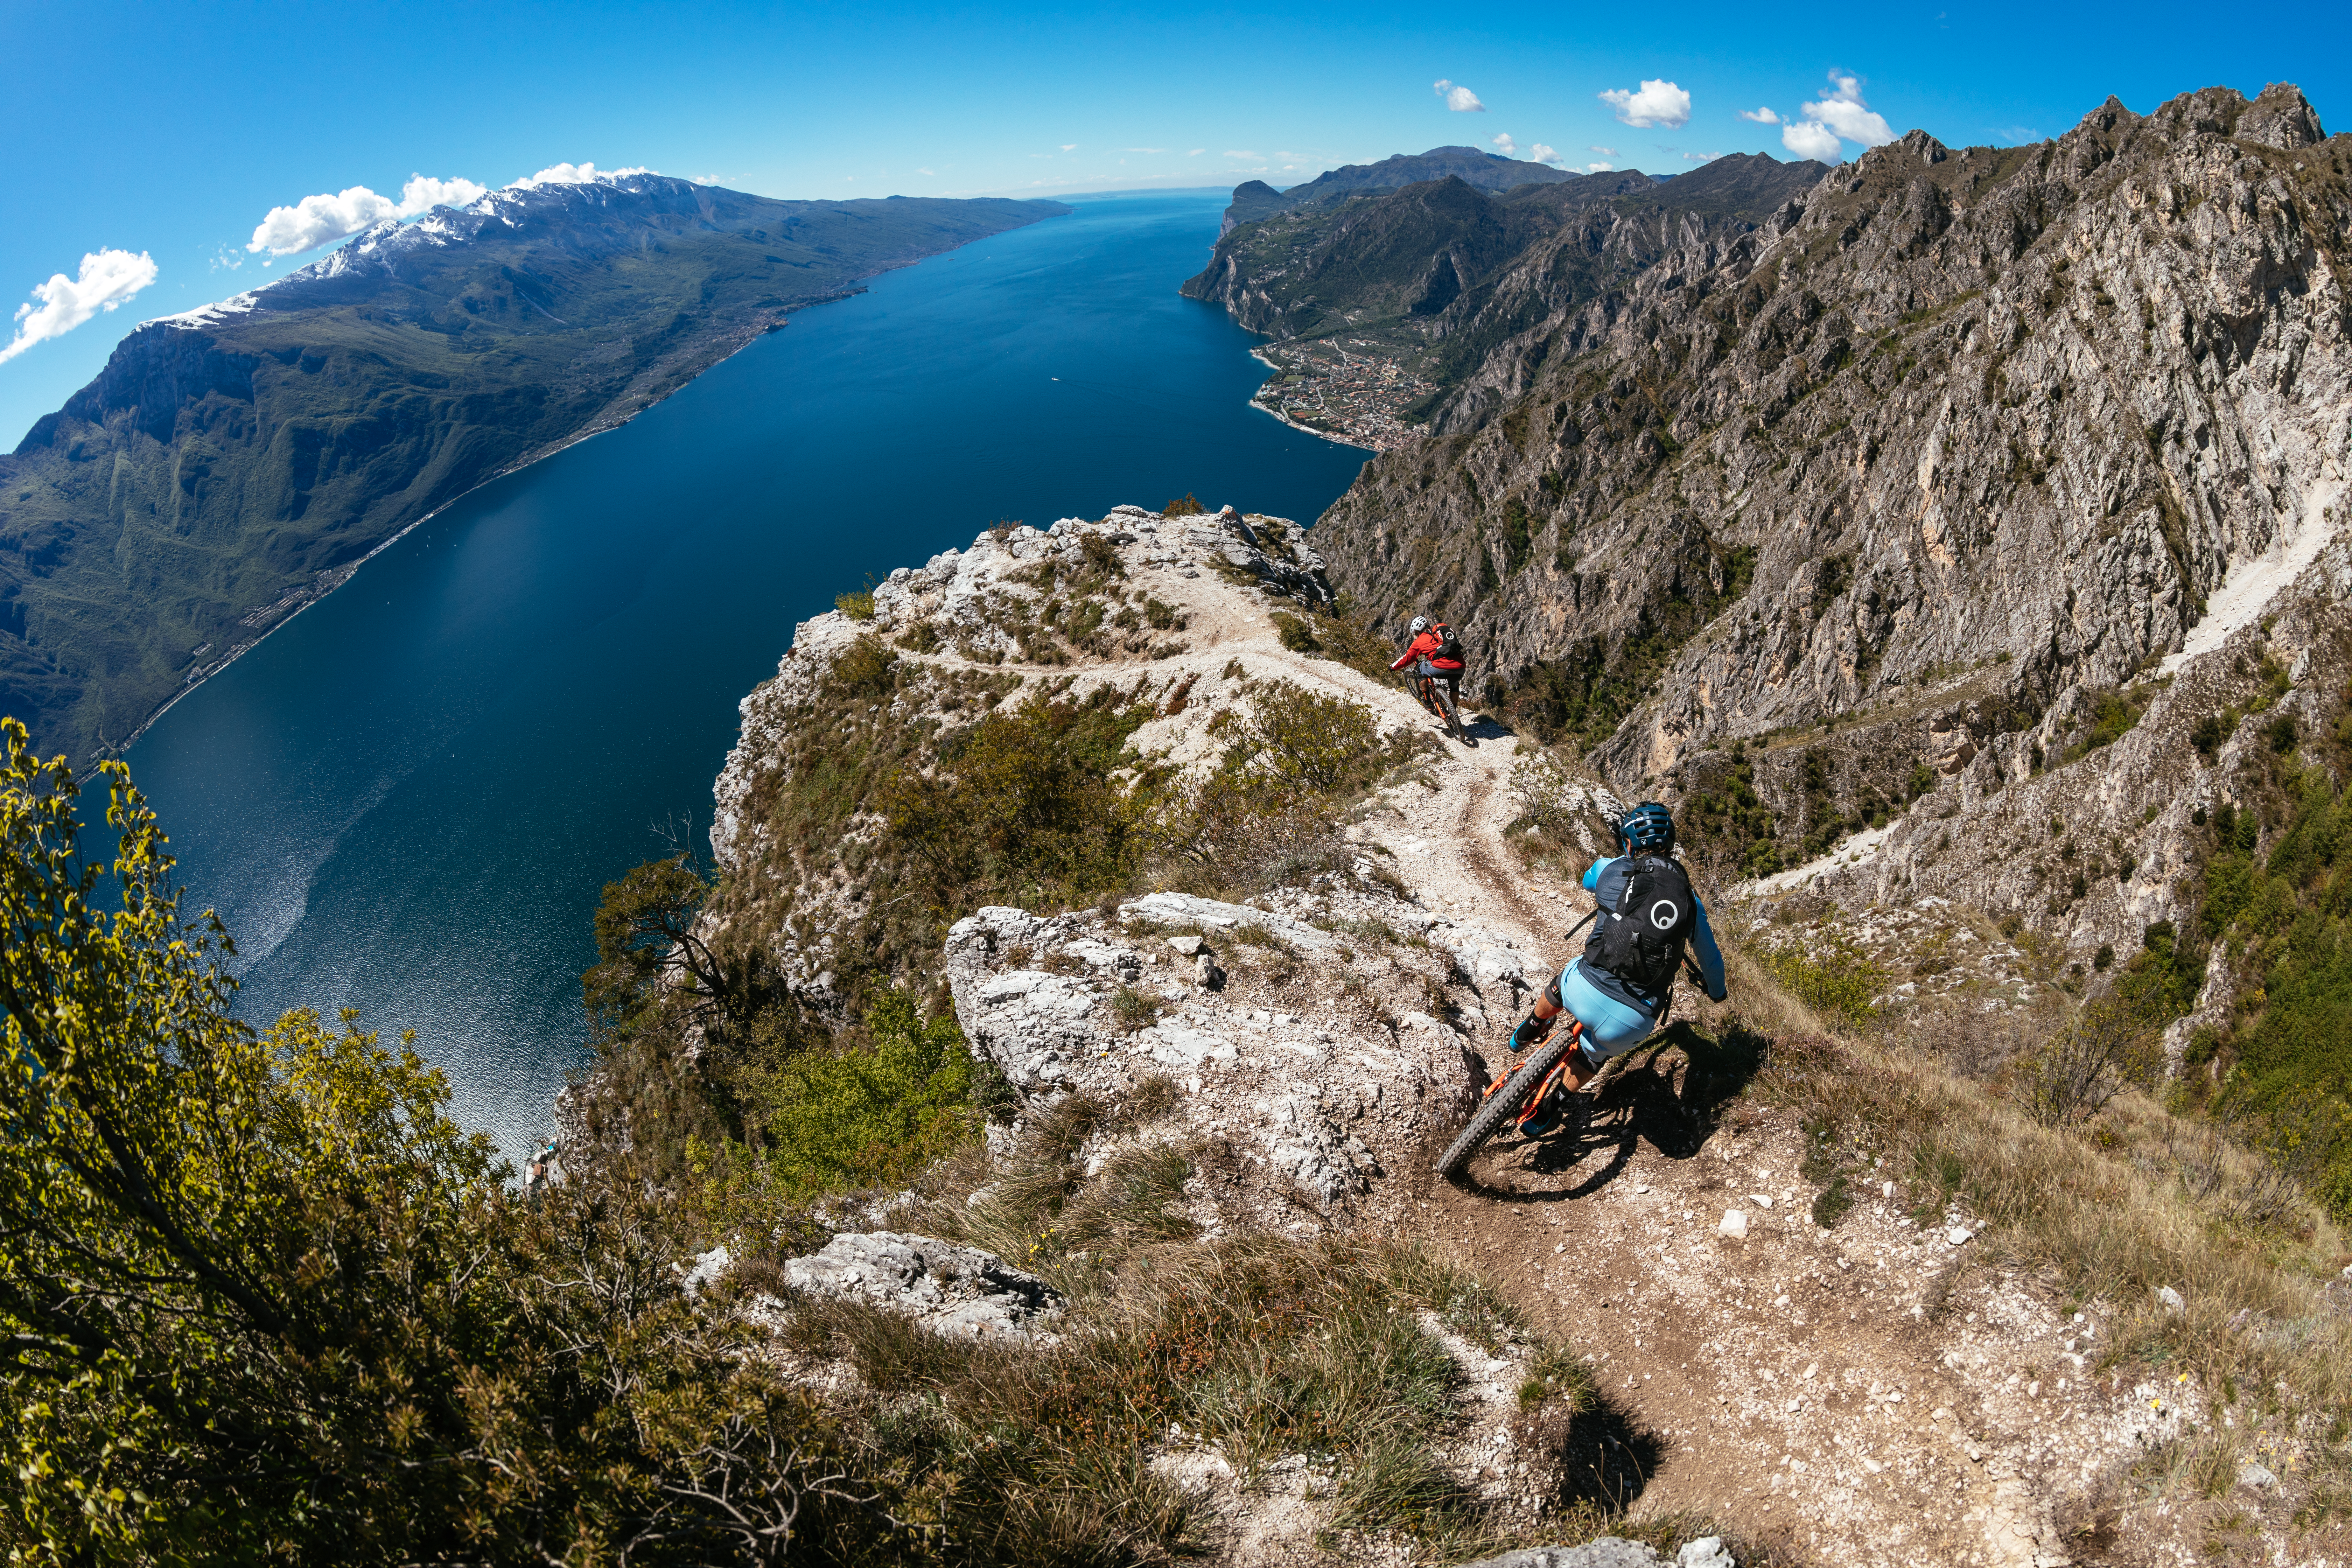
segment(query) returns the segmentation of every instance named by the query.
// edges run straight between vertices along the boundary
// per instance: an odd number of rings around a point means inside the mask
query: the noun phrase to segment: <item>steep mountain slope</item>
[[[388,222],[277,283],[217,306],[146,324],[125,339],[100,376],[0,460],[0,708],[25,720],[39,745],[87,761],[124,743],[163,704],[345,577],[372,550],[477,484],[631,416],[802,306],[840,297],[873,273],[1067,209],[1052,203],[915,199],[786,203],[647,174],[592,183],[502,191],[404,227]]]
[[[997,1347],[1050,1388],[1101,1389],[1146,1417],[1114,1423],[1075,1393],[1088,1496],[1162,1531],[1103,1551],[1142,1560],[1181,1534],[1218,1563],[1438,1562],[1616,1528],[1668,1547],[1727,1531],[1737,1563],[1989,1564],[2189,1561],[2219,1540],[2246,1561],[2331,1561],[2342,1549],[2344,1289],[2326,1279],[2340,1235],[2296,1203],[2290,1234],[2249,1248],[2227,1217],[2260,1179],[2224,1153],[2193,1201],[2172,1187],[2187,1128],[2131,1096],[2087,1132],[2046,1130],[1902,1037],[1838,1034],[1779,994],[1742,947],[1758,928],[1718,901],[1734,976],[1727,1006],[1683,998],[1673,1027],[1613,1068],[1582,1131],[1490,1145],[1458,1185],[1429,1181],[1429,1163],[1507,1058],[1507,1035],[1585,901],[1574,880],[1615,803],[1600,783],[1487,723],[1475,750],[1425,742],[1434,725],[1392,686],[1337,659],[1313,536],[1277,518],[1163,516],[1122,507],[1103,519],[990,531],[801,626],[775,677],[745,700],[742,738],[718,785],[712,842],[729,873],[703,933],[752,939],[805,989],[839,995],[891,965],[951,1008],[962,1039],[1004,1086],[986,1145],[894,1191],[825,1202],[819,1224],[877,1252],[914,1234],[989,1250],[1060,1305],[1059,1344]],[[952,1348],[925,1352],[922,1389],[939,1413],[911,1435],[890,1333],[843,1310],[799,1259],[828,1237],[761,1217],[708,1255],[796,1378],[881,1458],[970,1483],[956,1444],[1050,1453],[1053,1422]],[[1038,833],[1069,812],[1109,833],[1149,830],[1167,853],[1098,883],[929,907],[926,816],[1039,866],[1057,858],[1003,838],[1004,791],[1023,791]],[[1182,828],[1192,804],[1279,794],[1285,756],[1331,765],[1351,724],[1380,763],[1265,841],[1201,840]],[[1370,1280],[1389,1338],[1294,1297],[1244,1286],[1244,1352],[1220,1338],[1221,1268],[1304,1248],[1319,1278]],[[1114,721],[1120,795],[1076,811],[1066,757],[995,751],[990,728],[1050,712]],[[1378,1432],[1328,1417],[1328,1387],[1362,1388],[1418,1356],[1435,1389]],[[945,1281],[869,1284],[857,1312],[924,1310]],[[1394,1289],[1395,1252],[1411,1247],[1419,1293]],[[944,813],[919,806],[921,779],[950,795]]]
[[[1391,192],[1270,212],[1222,236],[1207,269],[1182,286],[1186,296],[1222,302],[1238,322],[1281,343],[1338,335],[1391,353],[1448,391],[1479,366],[1496,343],[1548,312],[1615,287],[1677,246],[1726,240],[1759,224],[1824,173],[1822,166],[1739,155],[1665,182],[1636,171],[1517,187],[1495,196],[1454,174]]]
[[[1743,755],[1792,860],[1967,764],[1986,788],[2084,742],[2103,694],[2244,628],[2336,529],[2352,384],[2339,259],[2352,233],[2352,141],[2327,139],[2299,93],[2280,86],[2252,103],[2221,89],[2182,98],[2143,118],[2111,101],[2067,135],[2033,148],[1949,151],[1919,132],[1873,152],[1737,239],[1681,238],[1619,289],[1559,304],[1502,342],[1438,413],[1432,439],[1374,462],[1317,531],[1336,578],[1389,625],[1433,605],[1468,628],[1477,687],[1550,737],[1575,738],[1625,788],[1671,780],[1716,745],[1788,741],[1824,721],[1879,726],[1828,750],[1778,743]],[[1531,313],[1550,297],[1531,256],[1495,281],[1486,310]]]

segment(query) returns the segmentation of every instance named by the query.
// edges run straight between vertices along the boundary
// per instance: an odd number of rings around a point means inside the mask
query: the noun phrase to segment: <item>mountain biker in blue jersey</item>
[[[1548,1037],[1564,1012],[1583,1026],[1578,1049],[1565,1062],[1564,1089],[1582,1089],[1610,1058],[1632,1049],[1655,1028],[1687,946],[1695,950],[1706,995],[1719,1003],[1727,994],[1723,960],[1696,893],[1673,855],[1675,828],[1667,807],[1651,801],[1634,807],[1616,825],[1622,856],[1597,859],[1581,880],[1599,903],[1585,949],[1553,979],[1510,1039],[1514,1052],[1528,1051]]]

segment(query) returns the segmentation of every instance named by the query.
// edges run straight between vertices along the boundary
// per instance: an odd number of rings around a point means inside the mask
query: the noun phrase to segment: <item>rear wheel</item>
[[[1437,701],[1439,712],[1448,731],[1456,740],[1466,742],[1468,738],[1460,719],[1449,683],[1440,680],[1433,680],[1431,684]]]
[[[1577,1041],[1577,1031],[1571,1028],[1534,1054],[1488,1094],[1467,1127],[1436,1163],[1436,1174],[1450,1178],[1465,1168],[1475,1151],[1501,1129]]]

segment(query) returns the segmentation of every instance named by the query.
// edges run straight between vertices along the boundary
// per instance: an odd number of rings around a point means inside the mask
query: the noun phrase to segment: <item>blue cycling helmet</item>
[[[1671,813],[1667,807],[1656,802],[1645,802],[1630,810],[1617,824],[1617,834],[1629,851],[1659,856],[1671,855],[1675,845],[1675,830]]]

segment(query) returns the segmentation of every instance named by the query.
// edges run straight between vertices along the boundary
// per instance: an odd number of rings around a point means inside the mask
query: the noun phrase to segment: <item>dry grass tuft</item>
[[[2104,1300],[2116,1315],[2102,1369],[2131,1375],[2193,1376],[2222,1406],[2240,1389],[2263,1391],[2288,1416],[2308,1457],[2309,1492],[2322,1518],[2345,1518],[2352,1450],[2352,1319],[2328,1300],[2346,1242],[2307,1194],[2283,1187],[2276,1167],[2200,1121],[2175,1116],[2144,1092],[2109,1079],[2093,1096],[2101,1103],[2054,1117],[2048,1079],[2010,1071],[1980,1083],[1955,1069],[1973,1066],[1957,1020],[1937,1023],[1916,1049],[1909,1027],[1890,1023],[1870,1033],[1834,1030],[1801,1002],[1769,984],[1747,953],[1732,951],[1733,988],[1751,1026],[1778,1039],[1756,1087],[1761,1096],[1799,1111],[1813,1139],[1807,1169],[1817,1182],[1882,1158],[1925,1214],[1958,1198],[1984,1224],[1980,1238],[1993,1255],[2055,1279],[2078,1301]],[[2226,1450],[2240,1458],[2243,1433],[2189,1440],[2143,1465],[2143,1484],[2210,1496]],[[2030,1058],[2030,1042],[2002,1037],[2000,1050]],[[2186,1302],[2169,1311],[2156,1293],[2168,1286]]]

